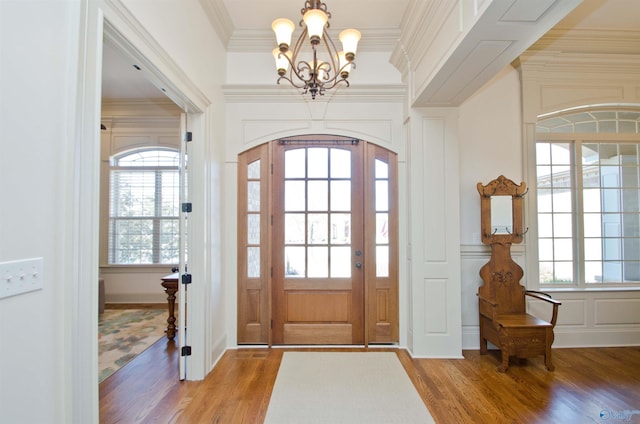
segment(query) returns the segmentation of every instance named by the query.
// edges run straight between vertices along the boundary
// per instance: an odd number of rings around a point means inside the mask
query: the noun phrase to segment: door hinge
[[[270,276],[273,277],[273,267],[271,267],[270,270]]]
[[[191,346],[183,346],[181,349],[181,356],[191,356]]]
[[[191,142],[192,140],[192,132],[188,131],[190,132],[186,132],[184,136],[184,140],[187,142]]]
[[[192,203],[190,202],[186,202],[188,203],[182,203],[182,212],[188,213],[192,212]]]
[[[273,320],[271,320],[270,323],[270,328],[273,328]]]
[[[192,281],[191,274],[185,273],[184,275],[183,273],[181,280],[182,284],[191,284]]]

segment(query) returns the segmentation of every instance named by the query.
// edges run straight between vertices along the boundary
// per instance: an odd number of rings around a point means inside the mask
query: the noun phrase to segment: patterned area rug
[[[101,382],[125,365],[162,337],[166,328],[167,313],[166,309],[107,309],[99,317],[99,382]]]

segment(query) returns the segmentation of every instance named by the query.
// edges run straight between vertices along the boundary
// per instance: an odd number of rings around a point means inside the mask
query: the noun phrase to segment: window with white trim
[[[108,264],[130,265],[137,264],[175,264],[179,262],[179,175],[178,168],[180,155],[178,150],[163,148],[144,148],[113,156],[110,165],[110,174]]]
[[[539,281],[542,286],[575,286],[579,287],[640,285],[640,111],[626,110],[588,110],[548,116],[538,121],[536,148],[536,175]]]

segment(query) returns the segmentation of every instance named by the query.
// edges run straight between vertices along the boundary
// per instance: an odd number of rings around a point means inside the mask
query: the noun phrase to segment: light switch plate
[[[23,260],[4,262],[0,263],[0,298],[4,298],[42,289],[43,287],[43,258],[32,258]]]

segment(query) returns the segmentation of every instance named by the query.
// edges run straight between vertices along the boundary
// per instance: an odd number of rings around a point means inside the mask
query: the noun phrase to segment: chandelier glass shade
[[[301,10],[302,18],[299,24],[302,31],[292,48],[291,41],[295,26],[293,22],[288,19],[280,18],[273,21],[272,26],[278,46],[273,52],[279,77],[277,81],[286,80],[293,86],[302,90],[303,94],[310,93],[313,100],[318,95],[324,95],[325,90],[330,89],[341,83],[349,86],[348,78],[353,66],[358,43],[361,37],[360,31],[353,29],[348,29],[341,32],[339,38],[344,50],[338,51],[327,30],[331,16],[325,3],[318,0],[307,0]],[[307,39],[310,50],[305,48]]]

